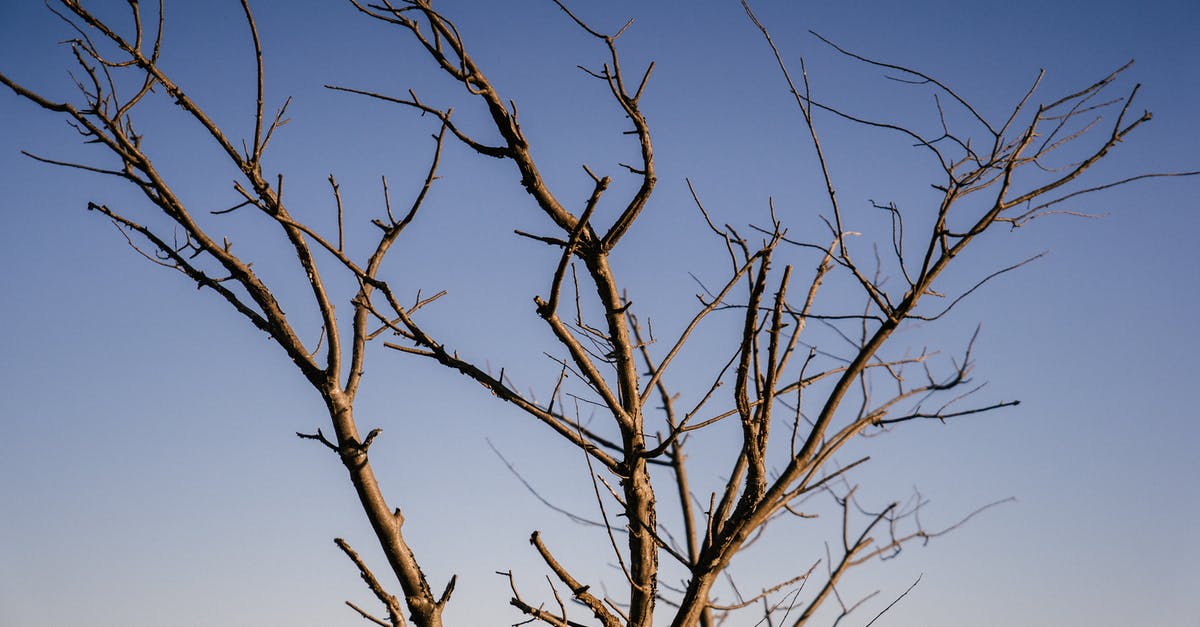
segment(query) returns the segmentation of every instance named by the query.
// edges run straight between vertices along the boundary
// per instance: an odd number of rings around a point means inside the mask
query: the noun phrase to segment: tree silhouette
[[[486,69],[504,59],[475,60],[454,22],[425,0],[352,5],[368,19],[381,22],[424,47],[427,66],[460,89],[491,126],[470,131],[451,107],[418,96],[347,85],[328,88],[397,105],[430,119],[435,130],[429,164],[413,197],[397,201],[383,180],[381,206],[371,212],[344,204],[338,180],[329,176],[331,229],[292,210],[282,176],[265,168],[269,145],[287,121],[288,99],[269,110],[259,32],[247,0],[241,1],[257,67],[252,132],[244,139],[214,118],[161,63],[165,13],[130,2],[131,25],[119,27],[72,0],[50,7],[72,26],[77,95],[72,101],[50,98],[0,74],[0,81],[29,102],[64,116],[85,140],[108,151],[101,164],[28,154],[39,161],[121,179],[143,195],[142,206],[94,201],[87,208],[113,222],[137,252],[218,296],[280,347],[324,402],[328,424],[297,436],[320,443],[340,458],[402,594],[395,597],[345,539],[335,540],[385,609],[386,619],[348,602],[362,617],[382,625],[439,626],[457,579],[431,584],[422,570],[422,549],[405,538],[403,509],[382,492],[368,454],[382,429],[361,432],[354,407],[372,344],[396,351],[409,368],[448,367],[543,425],[585,458],[597,514],[564,512],[605,534],[620,574],[605,582],[583,580],[536,530],[529,540],[551,576],[550,598],[530,597],[526,574],[506,571],[513,606],[529,619],[552,625],[716,625],[736,614],[773,624],[806,625],[821,606],[833,603],[837,621],[863,605],[837,593],[849,570],[949,532],[990,504],[945,527],[927,527],[920,519],[922,496],[877,506],[861,503],[850,477],[869,458],[849,444],[918,421],[946,421],[1016,405],[1016,399],[984,399],[972,377],[974,337],[952,355],[895,340],[908,325],[936,323],[988,281],[1027,264],[1037,256],[943,287],[941,279],[974,242],[1050,214],[1069,213],[1079,197],[1148,178],[1196,173],[1132,173],[1114,180],[1085,181],[1088,171],[1151,118],[1136,108],[1137,86],[1115,94],[1128,65],[1076,91],[1046,98],[1039,92],[1040,73],[1000,118],[986,115],[951,87],[923,71],[862,56],[816,35],[835,52],[932,95],[936,126],[870,118],[813,94],[802,61],[797,74],[744,0],[747,18],[759,29],[810,141],[823,188],[825,233],[794,236],[771,203],[746,227],[718,223],[703,201],[705,181],[689,182],[698,220],[706,222],[713,239],[686,245],[708,248],[729,259],[724,277],[701,280],[692,317],[676,328],[655,328],[632,294],[621,245],[651,202],[658,182],[652,126],[641,101],[652,84],[653,62],[629,72],[617,44],[633,21],[610,33],[590,25],[559,0],[553,0],[583,37],[594,39],[602,60],[582,67],[626,121],[634,146],[627,161],[605,168],[581,163],[591,192],[572,199],[546,177],[536,143],[523,131],[517,103]],[[520,381],[470,346],[456,346],[427,320],[443,293],[413,295],[388,258],[436,191],[443,150],[451,141],[506,165],[547,223],[544,231],[515,233],[554,252],[543,290],[528,307],[557,342],[550,349],[530,346],[527,361],[552,359],[558,375],[551,381]],[[891,225],[881,233],[861,234],[827,159],[817,116],[903,138],[935,168],[928,205],[909,209],[885,200],[871,205]],[[147,101],[166,98],[204,131],[238,174],[236,203],[212,211],[187,201],[144,144],[138,115]],[[764,536],[785,534],[821,514],[838,518],[842,534],[794,573],[753,593],[742,593],[730,573],[732,559]],[[278,288],[251,267],[258,249],[242,254],[234,214],[248,214],[269,225],[285,245],[322,325],[315,343],[284,310]],[[671,387],[671,377],[698,335],[714,335],[726,359],[688,367],[684,394]],[[348,237],[347,220],[369,221],[376,229],[369,246]],[[691,456],[691,443],[712,433],[725,449]],[[720,486],[698,489],[691,477],[698,467],[723,478]],[[737,317],[732,334],[706,330],[716,316]],[[824,298],[833,283],[839,298]]]

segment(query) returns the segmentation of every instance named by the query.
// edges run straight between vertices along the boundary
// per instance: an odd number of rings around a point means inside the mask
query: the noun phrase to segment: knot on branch
[[[376,437],[382,433],[382,428],[373,428],[361,443],[353,438],[339,444],[335,444],[326,437],[320,428],[315,434],[307,434],[300,432],[295,433],[301,439],[317,440],[331,450],[337,453],[346,462],[364,463],[368,448]]]

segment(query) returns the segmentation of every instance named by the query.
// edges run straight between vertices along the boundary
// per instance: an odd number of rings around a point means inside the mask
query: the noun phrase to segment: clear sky
[[[103,177],[36,164],[18,151],[104,163],[61,119],[0,92],[0,341],[5,348],[0,376],[0,627],[95,625],[359,625],[342,599],[375,606],[332,538],[345,537],[382,571],[383,562],[339,463],[326,450],[291,434],[324,425],[321,402],[280,350],[214,296],[133,253],[109,223],[84,210],[88,200],[122,205],[143,216],[133,194]],[[900,626],[1200,625],[1197,519],[1200,515],[1200,428],[1193,397],[1200,283],[1200,179],[1142,182],[1069,206],[1105,219],[1051,218],[983,242],[963,267],[983,274],[1047,249],[1051,254],[974,294],[942,324],[914,329],[910,339],[954,351],[982,321],[975,374],[993,400],[1020,398],[1021,406],[945,424],[912,424],[862,445],[874,458],[857,478],[876,503],[922,491],[929,527],[947,523],[992,500],[1017,497],[946,537],[848,575],[847,597],[882,592],[851,624],[863,624],[920,575],[920,584],[880,624]],[[1193,1],[795,2],[760,0],[754,5],[796,72],[803,55],[815,95],[853,111],[928,127],[933,102],[840,57],[806,33],[810,29],[865,55],[921,68],[950,84],[992,118],[1002,117],[1042,67],[1046,100],[1087,85],[1133,57],[1123,90],[1140,81],[1139,103],[1155,120],[1115,150],[1093,182],[1152,171],[1200,169],[1200,6]],[[717,281],[724,261],[686,196],[689,176],[721,222],[764,224],[769,196],[795,234],[818,234],[821,197],[802,123],[763,43],[735,0],[686,3],[576,2],[583,16],[605,31],[637,18],[620,43],[630,70],[658,62],[642,106],[655,134],[661,188],[619,254],[635,300],[666,330],[683,323],[697,289],[688,272]],[[459,376],[381,349],[371,354],[359,409],[360,428],[386,428],[371,454],[386,493],[407,509],[407,533],[435,588],[460,576],[447,624],[510,624],[519,620],[498,570],[512,569],[531,595],[544,593],[543,569],[526,540],[539,528],[572,559],[615,581],[603,535],[563,520],[530,495],[489,448],[490,440],[551,500],[594,516],[587,471],[576,452]],[[383,174],[399,196],[415,191],[429,155],[433,123],[406,110],[321,88],[332,82],[453,104],[465,125],[484,130],[484,118],[403,34],[362,18],[346,2],[305,0],[283,3],[253,2],[266,54],[268,110],[293,95],[292,120],[276,141],[267,168],[285,173],[297,214],[327,228],[334,224],[325,176],[335,173],[349,205],[349,237],[368,236]],[[452,145],[427,210],[390,268],[407,289],[451,290],[430,318],[453,345],[541,390],[553,345],[533,314],[530,297],[545,292],[556,255],[510,233],[550,226],[523,194],[511,164],[484,160]],[[583,199],[589,189],[580,162],[622,181],[618,162],[637,158],[603,87],[574,66],[597,66],[605,53],[548,1],[446,2],[441,3],[502,93],[515,100],[544,171],[562,197]],[[237,3],[168,0],[164,67],[235,136],[249,135],[253,99],[249,42]],[[919,155],[891,136],[856,131],[827,116],[817,117],[844,203],[867,217],[870,200],[918,204],[933,180]],[[71,93],[66,27],[36,2],[0,2],[0,72],[62,99]],[[147,107],[142,130],[180,192],[201,212],[233,205],[232,174],[179,111],[161,102]],[[762,573],[803,569],[824,555],[823,536],[801,528],[775,530],[777,543],[734,567],[749,583]],[[319,331],[278,244],[235,215],[256,270],[279,279],[288,313]],[[124,2],[95,2],[104,15],[121,16]],[[712,481],[726,465],[692,471]]]

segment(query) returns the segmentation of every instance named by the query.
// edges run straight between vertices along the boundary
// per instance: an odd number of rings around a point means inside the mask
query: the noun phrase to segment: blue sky
[[[360,625],[341,600],[373,603],[331,538],[341,536],[382,565],[341,467],[327,451],[291,435],[323,425],[321,402],[279,350],[214,297],[134,254],[111,225],[84,210],[87,202],[135,203],[132,192],[103,178],[33,163],[19,149],[59,158],[101,158],[56,116],[0,93],[0,289],[4,304],[0,470],[0,625]],[[999,498],[1017,497],[950,535],[849,576],[844,591],[851,597],[882,590],[860,625],[921,575],[921,582],[888,616],[887,625],[1198,625],[1195,520],[1200,515],[1198,427],[1191,393],[1200,273],[1196,178],[1134,184],[1070,206],[1105,219],[1050,218],[982,242],[963,263],[961,282],[1048,249],[1048,256],[987,286],[938,325],[915,328],[900,340],[957,350],[982,322],[975,374],[989,399],[1022,399],[1020,407],[946,424],[914,424],[859,445],[874,458],[856,479],[877,503],[921,489],[932,528]],[[1043,67],[1045,99],[1083,87],[1134,57],[1122,90],[1142,82],[1139,103],[1156,117],[1096,170],[1095,183],[1148,171],[1199,170],[1200,10],[1193,2],[912,2],[759,2],[754,5],[795,72],[803,55],[815,95],[851,110],[918,125],[934,122],[931,99],[841,58],[806,32],[811,29],[860,53],[921,68],[958,89],[986,115],[1002,117]],[[769,196],[794,234],[818,233],[821,198],[805,130],[765,47],[736,1],[579,4],[581,14],[603,30],[637,19],[620,43],[630,71],[658,62],[642,106],[654,131],[661,187],[615,262],[658,329],[677,328],[689,313],[696,286],[688,272],[718,281],[725,261],[688,200],[684,177],[690,177],[717,218],[736,226],[766,222]],[[511,568],[531,595],[544,593],[544,572],[526,539],[537,528],[586,572],[615,581],[603,535],[563,520],[527,493],[488,447],[491,441],[550,499],[594,516],[588,473],[577,453],[461,377],[380,349],[371,355],[359,404],[360,426],[386,428],[371,454],[386,493],[406,507],[408,535],[435,588],[456,572],[460,583],[446,620],[453,624],[512,624],[506,581],[492,572]],[[368,236],[383,174],[399,198],[418,187],[436,128],[408,111],[321,88],[329,82],[399,94],[411,86],[426,100],[456,105],[456,119],[482,132],[485,120],[403,35],[366,20],[343,2],[253,3],[266,51],[268,110],[292,95],[291,122],[274,142],[267,168],[286,173],[295,213],[327,229],[333,222],[325,176],[336,173],[348,205],[366,208],[347,219],[349,237]],[[557,255],[510,234],[549,226],[523,194],[510,163],[483,161],[452,145],[428,209],[393,260],[392,275],[408,289],[450,290],[429,319],[450,343],[540,389],[552,367],[540,354],[553,348],[529,300],[545,291]],[[494,83],[516,102],[544,172],[561,197],[583,199],[590,188],[580,162],[617,178],[613,194],[630,189],[615,163],[636,157],[616,109],[575,65],[597,65],[604,53],[547,0],[513,3],[443,2]],[[253,98],[247,37],[236,2],[169,2],[164,66],[234,135],[248,135]],[[928,198],[929,165],[895,138],[817,118],[842,198],[866,224],[870,199],[913,206]],[[60,98],[69,95],[67,29],[36,2],[0,4],[0,72]],[[203,211],[232,205],[231,173],[203,137],[166,103],[147,106],[142,130],[180,192]],[[748,586],[824,556],[821,533],[775,528],[776,542],[733,565]],[[229,223],[263,275],[277,280],[290,315],[318,330],[278,244],[237,215]],[[712,357],[704,342],[671,381],[685,392]],[[97,10],[119,17],[125,3],[106,2]],[[692,470],[708,482],[723,465]],[[812,264],[796,252],[797,271]]]

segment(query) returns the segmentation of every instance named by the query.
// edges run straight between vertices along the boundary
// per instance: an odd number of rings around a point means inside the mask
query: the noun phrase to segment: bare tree
[[[999,229],[1014,229],[1089,194],[1146,178],[1192,174],[1138,173],[1116,180],[1081,183],[1084,174],[1151,117],[1135,109],[1136,88],[1111,96],[1128,65],[1077,91],[1044,100],[1038,92],[1040,73],[1000,120],[987,117],[950,86],[919,70],[863,57],[822,38],[834,51],[931,93],[940,124],[930,131],[901,121],[869,119],[813,95],[802,61],[797,75],[744,0],[747,18],[759,28],[811,142],[824,186],[826,232],[813,242],[793,237],[769,205],[765,223],[739,228],[714,222],[697,185],[692,188],[698,218],[710,226],[713,248],[729,258],[726,276],[703,288],[690,321],[656,334],[612,262],[654,193],[657,179],[651,129],[640,106],[655,64],[627,73],[617,42],[633,21],[610,33],[588,24],[558,0],[553,0],[583,37],[594,38],[603,60],[584,68],[626,120],[637,147],[617,171],[635,181],[627,198],[612,199],[611,177],[583,164],[592,191],[585,199],[566,199],[545,179],[518,118],[518,108],[471,55],[455,23],[424,0],[351,4],[369,19],[388,24],[423,47],[434,67],[486,113],[492,127],[480,135],[459,126],[451,109],[409,93],[398,96],[354,85],[329,88],[399,105],[437,120],[430,160],[417,195],[394,208],[385,178],[382,207],[371,218],[344,209],[338,181],[329,179],[336,234],[296,218],[284,198],[284,177],[263,170],[268,146],[286,119],[287,101],[272,115],[267,109],[259,34],[247,0],[241,0],[258,70],[252,135],[243,141],[217,123],[159,63],[163,42],[163,7],[146,14],[130,1],[131,28],[118,28],[74,0],[51,6],[72,28],[78,95],[63,101],[33,91],[0,73],[0,81],[25,100],[66,117],[86,142],[103,145],[110,163],[98,165],[28,154],[39,161],[121,179],[142,193],[156,217],[143,219],[132,209],[93,201],[87,207],[111,220],[140,254],[212,291],[278,344],[324,401],[331,432],[296,433],[335,452],[344,466],[404,598],[395,597],[347,542],[336,540],[385,609],[386,619],[347,602],[362,617],[380,625],[439,626],[456,578],[434,589],[419,566],[421,550],[405,541],[403,511],[382,494],[367,455],[381,429],[362,434],[353,413],[371,341],[426,363],[457,371],[554,432],[586,458],[601,529],[622,575],[602,592],[598,582],[581,580],[536,530],[529,540],[553,577],[551,600],[533,600],[510,571],[511,604],[531,620],[562,627],[584,624],[714,626],[739,612],[764,624],[806,624],[832,600],[837,621],[861,607],[863,600],[843,598],[837,587],[850,570],[958,527],[929,528],[920,522],[921,496],[880,506],[861,503],[849,478],[867,458],[850,445],[865,436],[917,421],[945,421],[1015,405],[1017,400],[976,400],[971,339],[953,359],[893,341],[897,331],[914,322],[936,322],[988,281],[1034,259],[987,272],[951,292],[938,281],[971,244]],[[516,233],[556,252],[543,294],[531,306],[558,343],[550,354],[558,373],[541,401],[467,347],[448,347],[417,315],[442,295],[406,297],[398,285],[381,276],[384,259],[416,217],[438,177],[439,158],[447,140],[511,164],[532,205],[548,218],[549,233]],[[841,202],[814,118],[818,114],[906,138],[936,169],[933,202],[919,212],[877,202],[892,226],[875,241],[858,233]],[[136,116],[143,101],[167,97],[204,130],[238,173],[236,204],[206,214],[182,200],[142,143]],[[238,211],[257,214],[287,242],[322,324],[318,342],[304,342],[272,286],[252,269],[221,217]],[[821,512],[839,519],[840,537],[797,571],[752,593],[739,590],[731,561],[761,537],[807,523]],[[667,378],[690,343],[713,316],[737,316],[738,332],[722,340],[729,358],[711,368],[698,394],[676,395]],[[687,455],[690,440],[725,433],[723,457],[704,458],[703,475],[723,477],[715,489],[696,489]],[[344,214],[377,226],[375,241],[362,250],[347,244]],[[348,319],[336,315],[337,293],[326,283],[333,272],[352,281]],[[853,287],[861,297],[855,302],[826,302],[821,288],[834,281]]]

